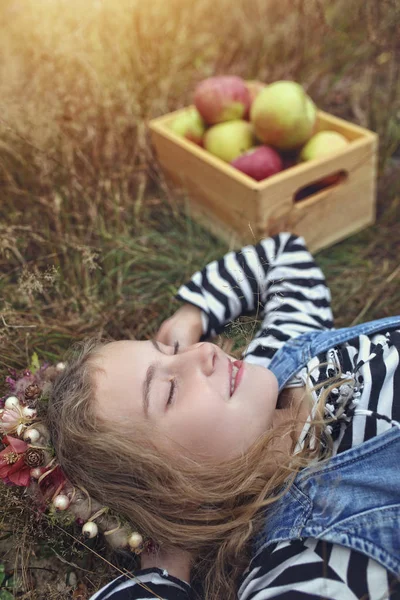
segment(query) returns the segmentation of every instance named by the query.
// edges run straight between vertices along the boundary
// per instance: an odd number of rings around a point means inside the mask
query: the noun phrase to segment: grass
[[[83,4],[77,0],[2,0],[0,11],[0,53],[5,58],[0,64],[0,380],[10,367],[24,368],[34,350],[44,360],[59,360],[71,342],[101,331],[114,338],[147,338],[176,307],[173,296],[179,284],[200,267],[226,250],[226,246],[192,221],[162,177],[151,150],[146,124],[150,118],[188,104],[195,82],[215,73],[232,73],[268,81],[290,77],[301,82],[321,108],[377,131],[380,136],[380,162],[377,224],[316,256],[331,286],[337,327],[400,312],[399,260],[400,184],[398,176],[400,132],[400,91],[398,34],[400,10],[397,0],[279,0],[227,0],[191,2],[184,0],[141,2],[134,0],[91,0]],[[37,523],[17,493],[8,488],[1,491],[0,548],[8,569],[14,568],[21,583],[14,594],[25,599],[71,597],[72,586],[56,586],[72,570],[89,593],[118,572],[69,537],[74,531],[63,534],[44,518]],[[245,319],[226,333],[237,352],[254,332],[255,320]],[[114,561],[100,541],[92,548]]]

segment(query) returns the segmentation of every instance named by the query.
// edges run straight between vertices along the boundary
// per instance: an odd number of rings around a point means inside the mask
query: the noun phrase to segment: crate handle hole
[[[306,200],[310,198],[324,190],[330,188],[335,187],[343,183],[348,177],[348,172],[344,170],[340,170],[329,175],[304,186],[298,190],[294,196],[294,202],[298,202]]]

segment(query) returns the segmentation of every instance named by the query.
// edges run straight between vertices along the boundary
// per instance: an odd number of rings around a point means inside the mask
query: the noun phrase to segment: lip
[[[244,365],[243,361],[229,361],[229,397],[232,397],[236,390],[239,385],[243,375]],[[238,369],[235,380],[234,387],[232,394],[230,392],[230,384],[232,376],[233,366],[233,365],[238,368]]]
[[[231,396],[230,389],[232,373],[233,369],[233,363],[232,361],[228,359],[228,370],[229,374],[228,383],[228,400]]]
[[[235,392],[239,385],[243,376],[244,368],[244,362],[242,361],[235,361],[233,364],[239,369],[236,375],[233,394]]]

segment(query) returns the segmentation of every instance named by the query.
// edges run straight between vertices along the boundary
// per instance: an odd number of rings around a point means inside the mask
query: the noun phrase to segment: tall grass
[[[400,47],[399,42],[400,4],[395,0],[225,0],[153,0],[149,2],[131,0],[1,0],[0,12],[0,375],[2,379],[9,367],[24,368],[34,350],[44,359],[59,360],[72,341],[100,331],[114,337],[148,337],[174,308],[172,297],[178,285],[200,267],[226,250],[226,245],[203,230],[179,208],[175,193],[166,185],[150,147],[146,123],[151,118],[190,103],[195,82],[215,73],[229,73],[269,81],[286,78],[299,80],[321,108],[376,130],[380,135],[380,179],[377,226],[317,255],[332,288],[338,326],[400,311],[398,258],[400,181],[397,175],[400,134]],[[13,518],[19,509],[18,500],[9,489],[2,505],[12,508],[3,512],[1,526],[19,530],[13,545],[37,548],[38,539],[27,518]],[[239,346],[247,342],[256,324],[248,320],[229,332]],[[60,541],[59,532],[49,531],[49,547]],[[96,587],[100,580],[87,575],[87,583]],[[7,546],[8,561],[13,554]]]

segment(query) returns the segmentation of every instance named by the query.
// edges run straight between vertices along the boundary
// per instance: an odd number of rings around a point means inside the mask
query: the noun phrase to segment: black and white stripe
[[[242,315],[255,314],[261,319],[261,326],[244,353],[245,360],[267,367],[275,353],[286,341],[307,331],[329,329],[334,325],[330,304],[330,292],[324,277],[301,238],[283,232],[254,246],[247,246],[239,252],[231,252],[194,274],[190,282],[180,288],[177,297],[202,308],[204,338],[220,333],[226,324]],[[400,599],[400,583],[379,564],[362,554],[338,545],[311,539],[276,544],[260,553],[243,575],[238,587],[238,600],[295,599],[370,600]],[[391,330],[369,336],[360,336],[312,359],[296,378],[300,383],[309,377],[314,383],[326,380],[339,367],[344,374],[354,375],[361,391],[354,415],[337,441],[336,451],[341,452],[391,428],[391,419],[400,422],[400,331]],[[191,587],[159,570],[147,570],[135,574],[160,597],[169,600],[189,600]],[[91,600],[122,600],[157,599],[132,581],[126,578],[116,580],[94,596]]]
[[[178,290],[177,298],[196,305],[207,315],[205,338],[220,334],[226,324],[240,316],[255,313],[262,321],[255,344],[250,344],[245,357],[255,357],[260,354],[260,347],[277,348],[288,339],[311,329],[324,329],[332,327],[333,320],[330,304],[331,297],[323,274],[306,248],[303,240],[287,233],[283,233],[273,238],[269,238],[254,246],[247,246],[239,252],[230,252],[218,261],[213,261],[200,272],[195,273],[191,281]],[[252,351],[257,347],[257,352]]]
[[[147,569],[140,572],[140,575],[135,575],[135,578],[140,580],[143,586],[138,584],[133,578],[126,575],[119,577],[104,587],[92,596],[90,600],[155,600],[159,597],[171,600],[188,600],[190,597],[191,589],[189,585],[182,581],[168,575],[167,571],[159,569]],[[156,597],[152,592],[157,593]]]

